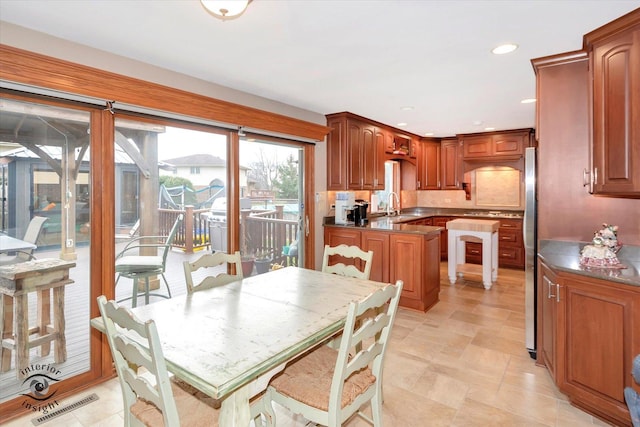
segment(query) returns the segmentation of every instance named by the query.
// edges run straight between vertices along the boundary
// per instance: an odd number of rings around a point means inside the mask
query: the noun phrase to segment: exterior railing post
[[[193,245],[194,231],[194,206],[188,204],[185,208],[185,219],[184,223],[185,237],[185,253],[193,253],[194,243]]]

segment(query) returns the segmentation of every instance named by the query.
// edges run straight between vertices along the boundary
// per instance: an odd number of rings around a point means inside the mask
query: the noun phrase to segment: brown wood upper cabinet
[[[462,135],[458,136],[459,141],[463,142],[463,160],[489,158],[512,159],[517,159],[522,157],[524,153],[524,148],[529,145],[531,131],[527,129],[504,132]]]
[[[443,138],[441,144],[441,176],[440,189],[457,189],[461,188],[463,170],[461,153],[462,151],[461,142],[454,138]]]
[[[435,140],[423,139],[417,144],[417,186],[417,190],[435,190],[440,189],[441,171],[441,145],[440,140],[434,139]]]
[[[620,197],[640,198],[640,8],[584,36],[584,44],[589,54],[592,89],[592,138],[591,181],[593,194]]]
[[[387,138],[387,134],[384,130],[349,113],[338,113],[327,116],[327,124],[330,129],[327,139],[327,190],[375,190],[384,189],[384,152]]]

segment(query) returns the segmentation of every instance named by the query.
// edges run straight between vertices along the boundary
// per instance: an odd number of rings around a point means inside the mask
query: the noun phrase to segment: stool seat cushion
[[[160,256],[126,256],[117,259],[115,263],[115,271],[119,273],[138,273],[151,272],[163,268],[163,258]]]

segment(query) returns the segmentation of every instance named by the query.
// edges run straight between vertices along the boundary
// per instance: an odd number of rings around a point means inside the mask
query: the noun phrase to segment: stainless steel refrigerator
[[[523,238],[525,250],[525,339],[526,347],[532,358],[536,359],[536,308],[537,304],[536,300],[537,278],[537,219],[536,148],[530,147],[525,149],[525,207],[523,225]]]

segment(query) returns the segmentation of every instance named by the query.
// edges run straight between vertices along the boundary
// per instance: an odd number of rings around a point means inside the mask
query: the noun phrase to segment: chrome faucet
[[[395,215],[395,214],[400,212],[400,202],[398,194],[392,191],[389,195],[387,206],[387,216]],[[391,208],[393,203],[394,198],[395,198],[396,208],[394,209]]]

